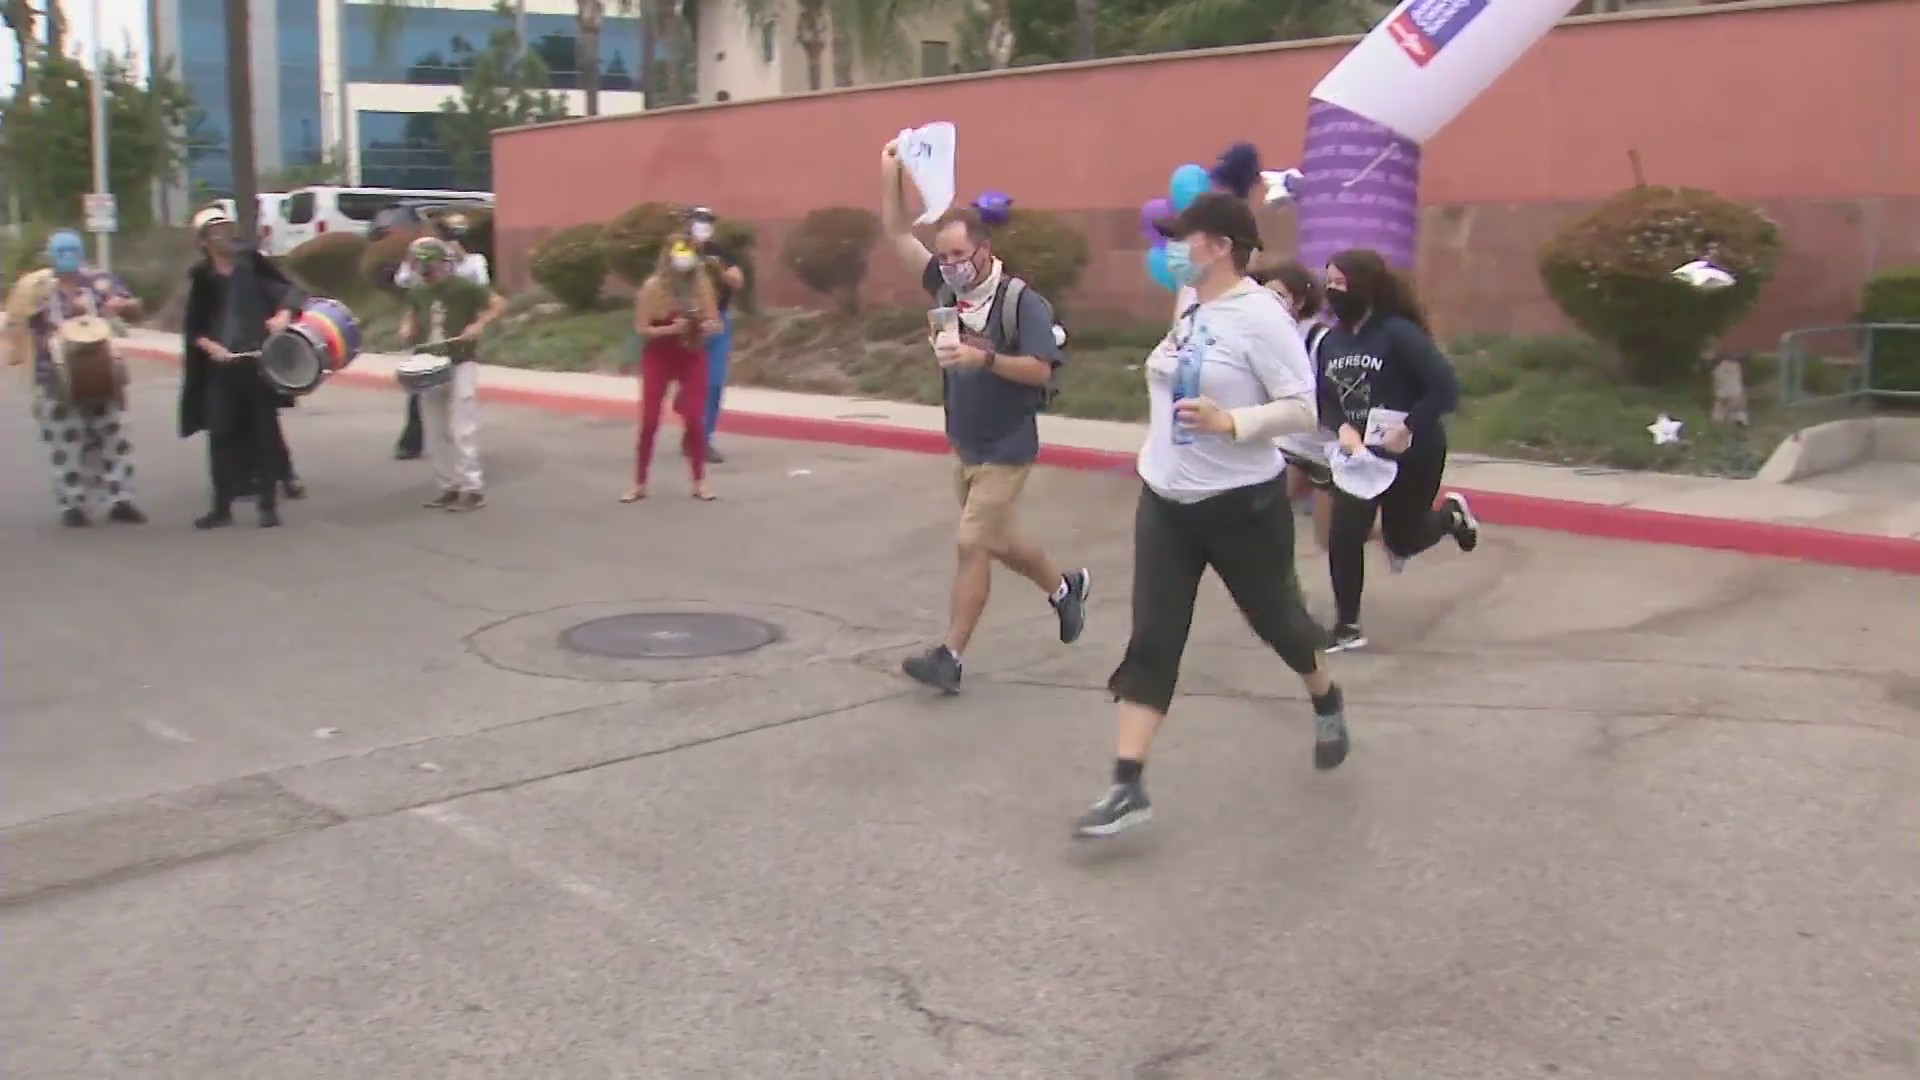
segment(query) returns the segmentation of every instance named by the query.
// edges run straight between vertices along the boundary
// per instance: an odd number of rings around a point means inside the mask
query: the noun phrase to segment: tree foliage
[[[521,51],[510,8],[503,4],[495,8],[505,24],[493,31],[485,48],[455,59],[465,72],[458,99],[443,102],[437,126],[438,142],[453,158],[455,171],[461,183],[480,190],[492,190],[491,135],[494,130],[566,118],[565,98],[550,89],[549,68],[536,50]]]
[[[1081,58],[1075,42],[1089,20],[1097,56],[1136,55],[1365,32],[1376,20],[1382,7],[1363,0],[1101,0],[1097,4],[1073,0],[1002,0],[1013,43],[1010,65],[1021,66],[1061,62]],[[958,60],[964,70],[986,70],[997,66],[989,44],[995,13],[987,4],[973,7],[962,22],[958,36]]]
[[[90,72],[76,60],[36,49],[30,82],[36,92],[0,99],[0,181],[19,197],[22,214],[28,220],[75,222],[81,218],[83,196],[92,190]],[[182,144],[173,133],[183,122],[189,100],[183,87],[164,70],[150,86],[136,78],[137,68],[131,55],[108,56],[104,64],[107,97],[109,186],[116,195],[122,228],[140,228],[152,223],[151,193],[155,179],[175,173],[183,160]]]

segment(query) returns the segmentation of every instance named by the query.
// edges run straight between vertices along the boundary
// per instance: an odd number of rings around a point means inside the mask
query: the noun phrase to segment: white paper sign
[[[942,121],[901,131],[896,142],[897,151],[906,173],[920,193],[926,211],[915,222],[919,225],[931,224],[950,208],[955,196],[956,129],[954,123]]]
[[[1402,411],[1376,407],[1369,410],[1363,440],[1365,446],[1378,446],[1383,444],[1388,433],[1396,428],[1404,427],[1408,413]]]
[[[1376,499],[1389,488],[1397,476],[1398,466],[1396,462],[1378,457],[1363,448],[1359,453],[1350,454],[1336,446],[1328,456],[1333,482],[1341,491],[1360,499]]]

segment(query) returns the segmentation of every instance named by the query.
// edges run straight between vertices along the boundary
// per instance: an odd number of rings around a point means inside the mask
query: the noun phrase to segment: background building
[[[810,91],[806,52],[796,41],[798,0],[777,0],[773,19],[761,25],[751,25],[735,3],[709,1],[693,8],[697,46],[696,76],[699,102],[741,101]],[[965,16],[966,4],[945,4],[945,10],[924,13],[901,22],[898,54],[881,61],[855,56],[853,85],[947,75],[957,72],[959,26]],[[830,46],[821,53],[822,88],[832,88],[833,57]]]
[[[432,118],[442,102],[458,95],[463,55],[482,48],[502,22],[489,0],[434,0],[409,6],[395,31],[378,34],[372,4],[344,0],[251,0],[252,75],[257,167],[262,176],[318,164],[336,149],[345,162],[347,182],[373,186],[458,188],[450,156],[437,145]],[[186,124],[187,164],[178,192],[187,203],[231,191],[230,109],[226,82],[229,54],[222,0],[150,0],[155,5],[156,51],[171,59],[194,102]],[[542,54],[573,115],[586,112],[575,49],[576,6],[573,0],[526,0],[527,45]],[[601,34],[601,113],[636,112],[645,106],[637,77],[643,32],[639,18],[608,15]]]

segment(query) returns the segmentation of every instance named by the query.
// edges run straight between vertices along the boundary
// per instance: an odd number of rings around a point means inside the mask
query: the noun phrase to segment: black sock
[[[1344,706],[1343,695],[1339,686],[1336,684],[1331,686],[1328,692],[1324,695],[1310,695],[1316,716],[1329,716],[1342,712]]]
[[[1122,785],[1134,785],[1140,782],[1143,774],[1144,766],[1144,761],[1121,758],[1117,758],[1114,767],[1114,783]]]

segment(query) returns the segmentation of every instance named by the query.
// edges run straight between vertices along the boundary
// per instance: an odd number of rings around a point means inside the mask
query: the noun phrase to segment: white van
[[[394,202],[439,199],[492,206],[494,196],[489,192],[473,192],[352,187],[314,186],[299,189],[285,196],[271,249],[274,254],[284,254],[308,240],[333,232],[350,232],[362,236],[366,235],[376,214]]]

